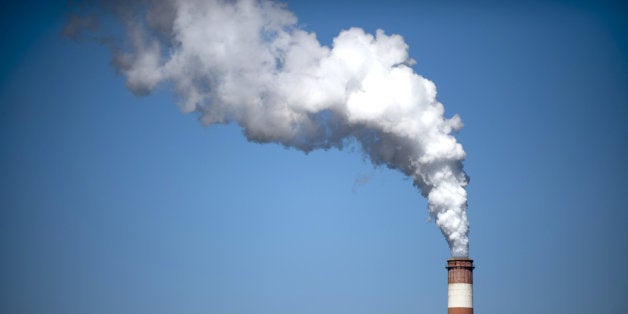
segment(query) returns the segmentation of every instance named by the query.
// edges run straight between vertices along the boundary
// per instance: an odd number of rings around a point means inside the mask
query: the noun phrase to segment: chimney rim
[[[450,258],[446,261],[469,261],[473,262],[473,259],[472,259],[468,257],[454,257]]]

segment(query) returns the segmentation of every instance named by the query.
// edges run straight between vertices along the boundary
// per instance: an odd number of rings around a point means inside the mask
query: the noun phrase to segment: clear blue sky
[[[308,155],[276,145],[249,144],[235,125],[203,128],[194,115],[182,115],[166,90],[144,97],[133,96],[109,64],[109,51],[93,43],[77,43],[59,36],[67,17],[64,3],[3,5],[0,22],[3,34],[0,44],[0,313],[131,313],[316,314],[446,313],[446,242],[434,224],[427,221],[427,203],[400,173],[370,166],[356,151],[316,151]],[[290,1],[287,6],[298,15],[301,24],[327,45],[340,30],[353,26],[401,34],[410,46],[410,56],[419,61],[414,70],[435,82],[448,116],[458,113],[466,124],[458,137],[469,154],[464,166],[472,180],[469,186],[470,254],[475,260],[475,313],[565,313],[627,313],[628,274],[621,265],[628,260],[627,164],[628,150],[628,10],[619,4],[532,2],[517,5],[393,2]],[[370,179],[364,184],[354,184],[365,176]]]

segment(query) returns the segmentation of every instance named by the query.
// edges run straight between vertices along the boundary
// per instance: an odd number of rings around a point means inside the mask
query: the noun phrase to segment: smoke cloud
[[[179,0],[107,3],[100,7],[115,13],[125,30],[124,45],[115,46],[112,63],[125,78],[127,87],[135,94],[145,95],[161,85],[172,89],[182,111],[188,113],[196,112],[204,125],[235,122],[240,125],[248,140],[260,143],[277,143],[306,152],[318,149],[342,148],[351,145],[359,147],[372,163],[398,170],[413,179],[414,184],[428,201],[429,213],[447,240],[454,257],[468,256],[467,184],[469,179],[463,170],[464,150],[452,135],[463,127],[462,120],[456,115],[445,119],[443,106],[436,98],[437,92],[433,82],[413,72],[414,61],[408,56],[408,46],[400,35],[389,35],[379,29],[372,35],[357,27],[340,32],[329,47],[320,44],[315,34],[298,28],[296,17],[283,4],[271,1]],[[79,33],[71,22],[68,26],[68,33]],[[85,23],[85,19],[74,19],[75,23]]]

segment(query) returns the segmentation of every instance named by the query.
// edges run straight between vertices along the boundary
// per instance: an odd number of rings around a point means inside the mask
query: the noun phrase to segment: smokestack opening
[[[447,261],[448,279],[448,314],[473,314],[473,269],[475,268],[473,265],[473,260],[469,258],[452,258]]]

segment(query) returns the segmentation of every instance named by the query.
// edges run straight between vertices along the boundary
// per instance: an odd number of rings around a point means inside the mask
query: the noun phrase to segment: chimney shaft
[[[447,261],[448,279],[448,314],[473,314],[473,275],[472,273],[474,268],[472,259],[466,258],[452,258]]]

